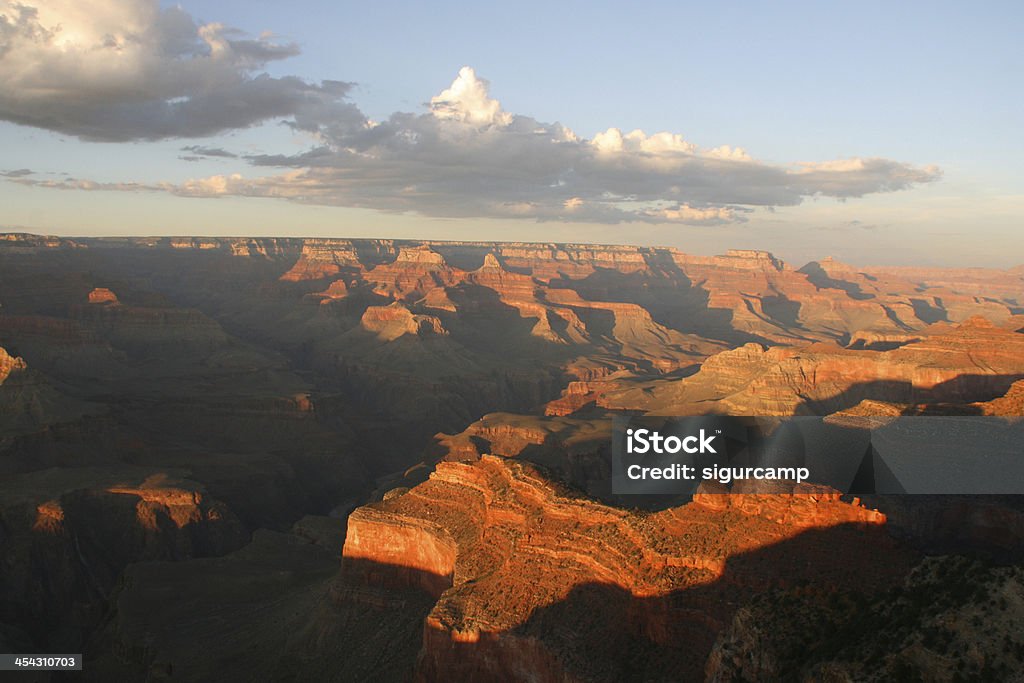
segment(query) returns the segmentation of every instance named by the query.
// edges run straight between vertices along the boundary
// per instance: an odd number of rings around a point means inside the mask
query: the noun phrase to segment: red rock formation
[[[334,280],[326,290],[318,294],[318,296],[322,296],[325,300],[334,300],[346,298],[349,294],[349,290],[344,280]]]
[[[169,237],[165,238],[113,238],[99,245],[116,244],[120,246],[158,248],[163,247],[180,250],[218,251],[238,257],[266,259],[288,258],[298,254],[306,241],[301,239],[264,237],[260,238],[215,237]]]
[[[589,382],[577,382],[570,382],[559,398],[549,402],[545,406],[545,415],[552,416],[561,416],[570,415],[587,406],[594,405],[602,393],[609,387],[609,383]]]
[[[88,296],[88,304],[109,305],[121,305],[115,293],[109,289],[97,287],[92,290]]]
[[[529,271],[539,282],[548,283],[554,279],[565,277],[578,280],[592,274],[599,268],[611,269],[622,272],[633,272],[645,269],[644,249],[632,246],[616,246],[561,244],[501,243],[496,245],[499,258],[511,269]]]
[[[559,398],[549,402],[544,406],[545,416],[565,416],[596,405],[605,392],[614,390],[619,387],[618,380],[631,375],[624,364],[614,366],[609,363],[595,363],[582,358],[566,367],[566,372],[569,376],[579,378],[574,381],[570,381]]]
[[[6,251],[11,253],[28,254],[54,249],[71,249],[80,248],[82,245],[72,240],[55,236],[45,236],[26,233],[0,233],[0,245]]]
[[[888,348],[893,348],[910,343],[921,341],[922,335],[909,333],[889,333],[866,330],[859,330],[851,335],[849,342],[847,346],[853,348],[866,348],[876,350],[884,350]]]
[[[759,250],[728,249],[724,256],[715,257],[715,262],[724,266],[733,268],[755,270],[766,270],[783,271],[786,267],[785,263],[767,251]]]
[[[319,279],[336,276],[345,270],[358,271],[363,269],[358,253],[350,240],[306,240],[303,245],[299,259],[290,270],[281,276],[281,280],[293,282]]]
[[[504,301],[536,301],[537,284],[533,277],[509,271],[504,268],[492,252],[485,255],[483,266],[468,275],[467,280],[471,282],[498,292]]]
[[[738,510],[746,514],[792,527],[805,529],[829,526],[842,523],[886,524],[886,517],[882,512],[861,507],[859,499],[854,498],[850,504],[845,504],[840,493],[825,487],[785,482],[739,482],[732,494],[717,490],[714,484],[702,484],[693,498],[692,505],[698,506],[717,511]],[[763,490],[769,488],[776,489],[771,491]]]
[[[4,348],[0,347],[0,385],[4,382],[12,372],[26,369],[26,365],[23,359],[19,357],[12,357]]]
[[[394,586],[419,586],[426,579],[431,590],[451,581],[426,620],[417,676],[421,680],[519,680],[558,681],[596,678],[580,668],[608,665],[607,653],[583,665],[572,656],[573,647],[600,648],[603,633],[634,634],[675,657],[683,668],[676,673],[687,680],[699,673],[717,630],[726,624],[736,603],[769,585],[788,585],[810,576],[824,583],[869,589],[885,585],[906,572],[913,555],[895,548],[879,528],[885,517],[876,512],[841,502],[836,494],[701,496],[693,504],[655,514],[640,514],[609,507],[569,495],[520,462],[485,456],[476,464],[440,463],[428,481],[402,495],[357,511],[353,516],[343,557],[353,581],[367,580],[367,563]],[[569,608],[592,589],[596,600],[605,591],[628,610],[617,624],[579,622],[552,632],[542,613]],[[780,553],[767,563],[739,560],[790,540],[811,529],[830,529],[843,537],[844,553],[836,554],[831,543],[800,545],[800,552]],[[608,607],[595,602],[599,614]]]
[[[422,298],[431,290],[454,285],[462,279],[463,275],[462,271],[449,267],[440,254],[423,245],[418,247],[402,247],[394,262],[381,264],[365,273],[364,279],[371,284],[376,293],[400,301],[416,301]]]
[[[1024,380],[1014,383],[1004,396],[985,402],[975,404],[976,407],[980,408],[983,414],[989,415],[1009,417],[1024,417]]]
[[[422,301],[422,305],[427,308],[437,309],[453,313],[458,311],[456,304],[451,299],[445,289],[441,288],[437,288],[428,291]]]
[[[408,308],[397,302],[387,306],[372,306],[367,308],[362,317],[360,324],[365,330],[376,333],[381,341],[391,341],[405,335],[411,335],[415,337],[421,337],[429,335],[448,335],[439,318],[429,315],[413,314]]]
[[[220,239],[214,238],[184,237],[175,237],[168,240],[168,247],[176,249],[216,250],[222,248],[223,243]]]
[[[787,343],[797,340],[836,339],[844,332],[867,329],[896,333],[905,329],[892,320],[891,310],[875,301],[864,300],[847,291],[823,289],[805,272],[795,271],[768,252],[730,250],[726,256],[702,257],[673,253],[674,262],[696,286],[707,293],[707,309],[728,312],[731,328],[765,339]]]
[[[435,597],[440,597],[443,592],[451,586],[455,568],[457,545],[444,528],[426,519],[418,519],[391,514],[384,510],[364,506],[349,516],[343,553],[349,575],[357,574],[355,581],[373,586],[422,588]]]

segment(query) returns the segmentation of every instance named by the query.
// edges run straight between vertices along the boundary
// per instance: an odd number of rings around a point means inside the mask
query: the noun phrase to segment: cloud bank
[[[0,119],[98,141],[153,140],[174,137],[198,137],[244,127],[275,117],[290,117],[309,108],[321,111],[333,106],[341,116],[346,106],[341,102],[351,85],[335,81],[314,85],[295,77],[273,78],[260,72],[267,63],[299,54],[296,45],[276,43],[270,35],[251,38],[217,23],[199,25],[180,8],[160,9],[157,0],[0,0]]]
[[[219,24],[199,25],[179,8],[161,10],[155,0],[100,0],[86,4],[70,0],[0,0],[0,119],[94,140],[120,141],[202,137],[278,118],[310,136],[312,146],[301,154],[244,156],[218,147],[187,146],[188,161],[213,156],[237,161],[241,171],[179,183],[102,183],[85,180],[47,180],[23,172],[7,181],[61,189],[167,192],[194,197],[250,196],[441,217],[505,217],[569,222],[715,224],[740,222],[755,208],[797,205],[809,197],[855,198],[874,193],[899,191],[940,178],[940,170],[879,158],[860,158],[781,165],[759,161],[737,146],[702,148],[676,133],[625,132],[612,127],[587,139],[565,126],[507,112],[490,94],[489,83],[467,67],[419,113],[396,113],[381,122],[369,120],[349,99],[351,85],[337,80],[313,84],[296,77],[274,78],[260,72],[267,63],[298,54],[296,45],[276,43],[269,34],[252,39]]]

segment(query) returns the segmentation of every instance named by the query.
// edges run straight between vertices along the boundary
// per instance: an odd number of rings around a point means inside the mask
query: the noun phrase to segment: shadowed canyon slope
[[[795,268],[762,251],[738,250],[707,258],[670,249],[621,246],[329,239],[163,238],[66,239],[7,234],[0,243],[0,644],[16,651],[86,651],[91,680],[206,680],[233,665],[238,680],[664,680],[795,675],[791,656],[806,634],[751,629],[770,610],[814,609],[815,622],[853,631],[872,618],[928,625],[939,616],[884,608],[884,596],[895,590],[909,603],[941,570],[920,562],[921,552],[983,553],[977,573],[1008,596],[1007,619],[1024,613],[1016,598],[1020,576],[983,563],[1013,561],[1024,542],[1024,506],[1011,498],[850,501],[820,489],[724,496],[707,489],[691,500],[627,501],[610,494],[610,419],[613,414],[979,414],[1013,416],[1024,414],[1024,270],[853,267],[827,258]],[[882,676],[907,665],[930,671],[939,666],[940,644],[893,637],[889,664],[841,660],[837,651],[822,649],[815,666]],[[953,595],[945,614],[972,614],[969,599]],[[776,659],[751,665],[743,654],[764,646]],[[990,666],[1013,667],[1012,657],[991,654]]]

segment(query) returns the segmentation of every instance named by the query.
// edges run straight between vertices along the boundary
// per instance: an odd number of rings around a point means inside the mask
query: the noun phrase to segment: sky
[[[448,3],[233,0],[169,3],[152,0],[0,0],[0,229],[75,236],[130,235],[260,235],[552,241],[664,245],[706,255],[730,248],[767,249],[796,264],[828,256],[859,264],[1016,266],[1024,262],[1024,53],[1018,46],[1024,6],[1016,2],[882,2]]]

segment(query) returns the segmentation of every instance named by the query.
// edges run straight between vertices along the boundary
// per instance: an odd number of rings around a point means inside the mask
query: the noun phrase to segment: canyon
[[[605,245],[278,238],[69,238],[0,235],[0,645],[11,651],[83,651],[89,680],[453,680],[494,681],[741,680],[842,674],[884,680],[909,669],[943,681],[943,643],[975,639],[970,621],[992,596],[1005,602],[991,645],[976,648],[964,671],[1021,671],[1011,624],[1024,613],[1019,551],[1024,545],[1024,504],[1015,496],[849,497],[809,484],[731,495],[705,484],[693,498],[636,500],[611,493],[611,419],[622,414],[834,415],[841,417],[954,414],[1024,416],[1024,269],[859,267],[824,258],[796,268],[759,249],[703,257],[668,248]],[[877,657],[864,659],[816,637],[833,628]],[[982,592],[962,587],[946,567],[969,568]],[[917,604],[928,591],[950,597],[932,612]],[[805,667],[795,653],[814,650]]]

